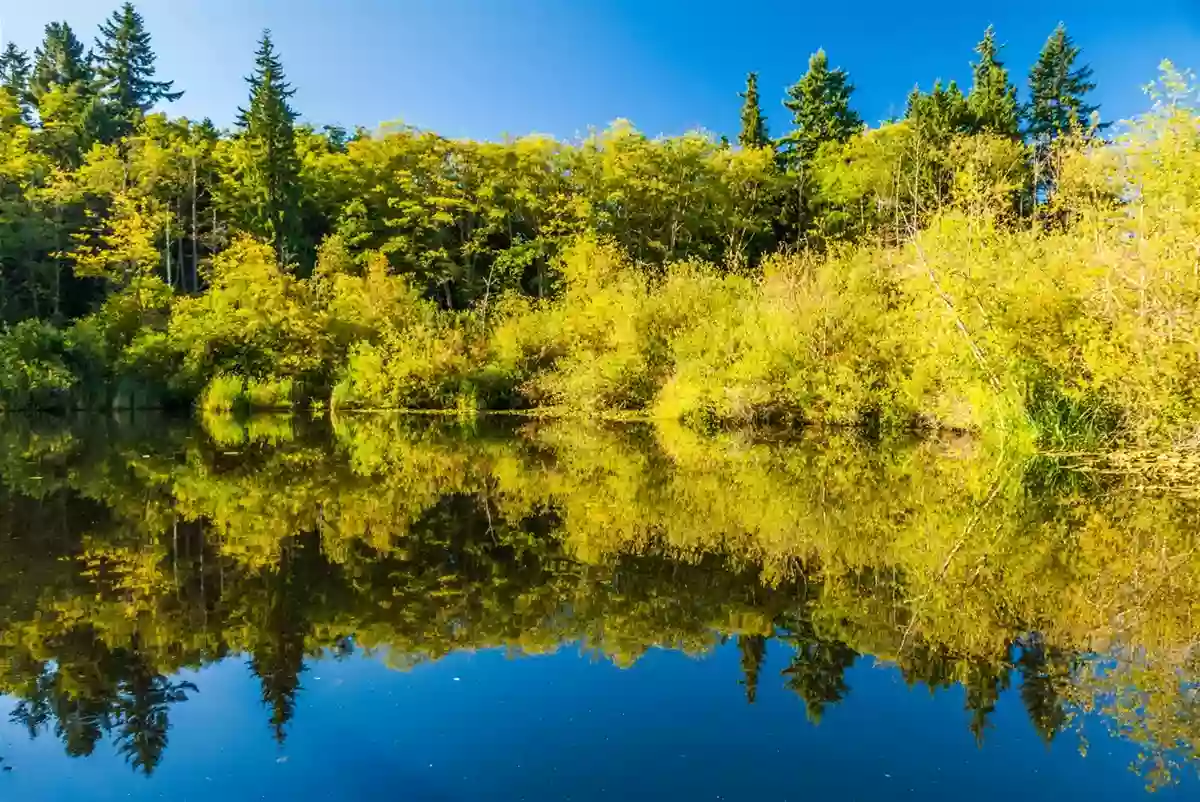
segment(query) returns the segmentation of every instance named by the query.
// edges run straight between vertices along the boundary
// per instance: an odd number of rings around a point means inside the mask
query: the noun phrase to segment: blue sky
[[[1200,70],[1200,0],[1052,0],[994,3],[929,2],[919,5],[886,0],[823,3],[771,0],[739,3],[691,0],[143,0],[138,4],[154,37],[161,77],[172,78],[188,93],[170,111],[227,125],[244,99],[256,39],[264,26],[272,28],[297,94],[295,102],[304,119],[320,124],[367,125],[399,120],[448,135],[491,138],[533,132],[569,137],[623,116],[651,134],[676,133],[695,127],[735,134],[740,92],[747,70],[757,70],[772,134],[786,131],[782,91],[803,74],[809,53],[824,46],[834,64],[848,69],[857,88],[855,107],[871,122],[902,112],[905,95],[916,82],[927,87],[937,77],[968,83],[972,48],[989,22],[996,25],[1006,61],[1020,86],[1042,43],[1059,20],[1065,21],[1097,73],[1098,99],[1108,120],[1126,117],[1145,109],[1141,86],[1153,78],[1162,57]],[[66,19],[87,42],[118,0],[9,0],[0,11],[0,35],[32,50],[49,20]]]

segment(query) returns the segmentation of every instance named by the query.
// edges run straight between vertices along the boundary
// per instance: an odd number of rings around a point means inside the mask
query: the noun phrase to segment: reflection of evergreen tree
[[[790,665],[783,673],[787,677],[785,686],[803,699],[808,719],[815,724],[819,724],[827,706],[840,702],[849,690],[844,679],[845,672],[856,660],[858,653],[843,643],[835,640],[825,640],[819,637],[808,622],[803,622],[785,635],[784,640],[792,644],[796,651]]]
[[[196,685],[185,681],[175,682],[153,671],[135,654],[131,659],[128,676],[120,683],[120,693],[116,701],[114,719],[119,722],[116,738],[117,750],[135,770],[140,770],[148,776],[156,769],[167,746],[169,725],[168,709],[170,705],[188,700],[187,692],[197,692]]]
[[[989,663],[979,661],[967,663],[966,676],[962,683],[966,692],[966,708],[971,714],[970,729],[978,744],[982,746],[989,723],[988,719],[993,712],[1002,692],[1008,688],[1010,681],[1010,666],[1005,660]]]
[[[743,676],[742,684],[745,688],[747,701],[751,704],[755,702],[757,691],[759,673],[766,654],[766,638],[760,635],[743,635],[738,637],[737,643],[741,657],[741,665]]]
[[[117,750],[136,769],[150,775],[161,761],[168,739],[170,705],[187,700],[187,692],[198,690],[191,682],[175,682],[152,669],[137,650],[137,636],[130,649],[108,650],[89,630],[85,630],[92,648],[89,654],[63,652],[64,662],[44,665],[10,715],[10,720],[26,728],[32,738],[52,727],[55,736],[63,742],[66,753],[74,757],[87,757],[107,734],[113,733]],[[84,638],[70,637],[60,640],[61,647]]]
[[[263,623],[256,633],[250,664],[251,669],[261,682],[263,703],[270,711],[270,724],[276,740],[282,744],[286,738],[286,728],[294,716],[297,694],[301,690],[300,675],[305,670],[306,638],[309,631],[312,605],[320,605],[319,589],[333,569],[324,560],[314,537],[307,536],[284,543],[278,567],[262,576],[261,592],[253,597],[251,615],[259,618]]]
[[[1045,743],[1049,744],[1066,725],[1067,717],[1064,700],[1061,692],[1069,681],[1070,667],[1066,658],[1057,650],[1049,648],[1038,638],[1030,638],[1022,647],[1016,666],[1021,678],[1020,696],[1033,726]]]

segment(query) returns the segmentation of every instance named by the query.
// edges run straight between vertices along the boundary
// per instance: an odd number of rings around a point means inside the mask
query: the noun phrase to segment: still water
[[[667,427],[516,421],[458,422],[393,416],[314,421],[278,417],[194,423],[157,418],[0,421],[0,702],[0,798],[35,800],[814,800],[1198,799],[1200,562],[1200,503],[1184,484],[1072,461],[1009,454],[966,438],[872,441],[851,434],[705,435]]]

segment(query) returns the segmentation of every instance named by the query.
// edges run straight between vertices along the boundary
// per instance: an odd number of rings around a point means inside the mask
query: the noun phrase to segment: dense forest
[[[855,429],[762,439],[740,430],[711,437],[680,427],[570,421],[467,420],[377,415],[311,421],[302,415],[257,416],[204,433],[177,419],[138,415],[129,423],[86,415],[71,423],[11,417],[0,433],[0,687],[14,702],[13,719],[34,735],[58,737],[71,755],[88,755],[109,737],[134,768],[150,773],[164,756],[171,710],[195,691],[176,673],[228,658],[242,658],[261,686],[265,737],[286,738],[311,660],[365,650],[404,670],[461,650],[500,648],[533,655],[577,645],[622,667],[656,646],[704,654],[726,640],[737,641],[742,677],[730,672],[727,691],[754,703],[759,687],[783,686],[797,694],[814,722],[853,691],[844,674],[863,654],[895,666],[914,687],[965,689],[963,725],[984,743],[1000,696],[1017,693],[1038,733],[1048,742],[1098,719],[1141,747],[1140,768],[1152,784],[1172,782],[1200,753],[1195,691],[1200,672],[1193,622],[1200,611],[1200,553],[1195,546],[1200,500],[1161,469],[1148,490],[1143,476],[1057,458],[1013,461],[967,436],[868,438]],[[763,669],[767,653],[788,655],[782,675]]]
[[[355,132],[302,125],[281,58],[266,31],[255,56],[248,99],[231,130],[155,112],[182,91],[156,73],[151,36],[133,5],[125,4],[101,27],[90,49],[66,22],[52,22],[32,56],[9,44],[0,62],[0,405],[10,408],[96,408],[195,405],[211,410],[304,406],[314,408],[532,409],[650,416],[702,425],[789,421],[995,431],[1049,447],[1186,441],[1197,424],[1197,278],[1194,243],[1200,238],[1200,116],[1186,76],[1165,62],[1149,113],[1116,131],[1100,121],[1089,68],[1064,26],[1053,31],[1028,75],[1024,103],[991,28],[976,46],[970,87],[938,82],[911,91],[903,118],[868,127],[854,109],[852,79],[819,50],[783,97],[784,117],[769,126],[755,73],[747,77],[736,144],[701,132],[651,139],[622,121],[574,143],[534,136],[499,142],[453,140],[403,125]]]

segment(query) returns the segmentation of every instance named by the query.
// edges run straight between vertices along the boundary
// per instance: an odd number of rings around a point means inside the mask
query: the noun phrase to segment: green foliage
[[[68,363],[67,345],[61,331],[40,321],[28,320],[0,333],[0,408],[39,409],[65,406],[69,392],[78,381]]]
[[[87,60],[84,47],[67,22],[53,22],[46,25],[43,43],[35,51],[29,90],[32,100],[40,109],[44,95],[56,86],[63,88],[78,86],[89,87],[92,81],[92,72]]]
[[[773,147],[773,143],[768,135],[767,122],[762,110],[758,90],[758,75],[754,71],[747,74],[746,90],[739,96],[743,98],[743,105],[741,113],[741,125],[738,137],[738,143],[745,148],[764,148]]]
[[[287,82],[282,65],[276,53],[269,31],[263,31],[255,58],[255,71],[247,80],[250,86],[249,106],[240,112],[239,123],[242,133],[226,152],[225,177],[222,186],[227,199],[223,202],[232,208],[247,231],[264,238],[272,244],[281,265],[292,263],[301,256],[302,249],[299,213],[299,158],[297,154],[294,124],[297,115],[288,102],[295,92]]]
[[[1091,131],[1099,120],[1093,118],[1099,107],[1087,103],[1085,96],[1096,88],[1090,67],[1086,65],[1075,66],[1080,52],[1061,22],[1047,41],[1030,73],[1029,82],[1031,100],[1026,114],[1028,135],[1036,139],[1052,138],[1075,131]]]
[[[113,119],[117,124],[116,133],[124,134],[159,102],[164,100],[173,102],[181,97],[183,92],[172,91],[173,81],[155,81],[155,55],[151,46],[151,37],[144,24],[144,20],[131,2],[126,2],[100,26],[96,52],[96,80],[98,93],[108,106]]]
[[[788,88],[784,106],[791,112],[794,129],[780,140],[781,145],[794,163],[802,163],[812,158],[823,144],[844,142],[862,129],[862,121],[850,106],[850,97],[854,90],[847,73],[839,68],[830,70],[825,50],[819,50],[810,57],[807,72],[797,83]]]
[[[10,41],[0,53],[0,89],[5,90],[16,103],[21,113],[21,120],[27,122],[29,118],[29,84],[31,73],[31,65],[27,53],[17,48],[15,44]]]
[[[1001,46],[996,43],[994,27],[989,26],[976,49],[979,60],[972,65],[973,83],[967,98],[968,108],[973,118],[974,128],[978,131],[1016,138],[1019,134],[1020,114],[1015,88],[1010,81],[1008,72],[998,57]]]

